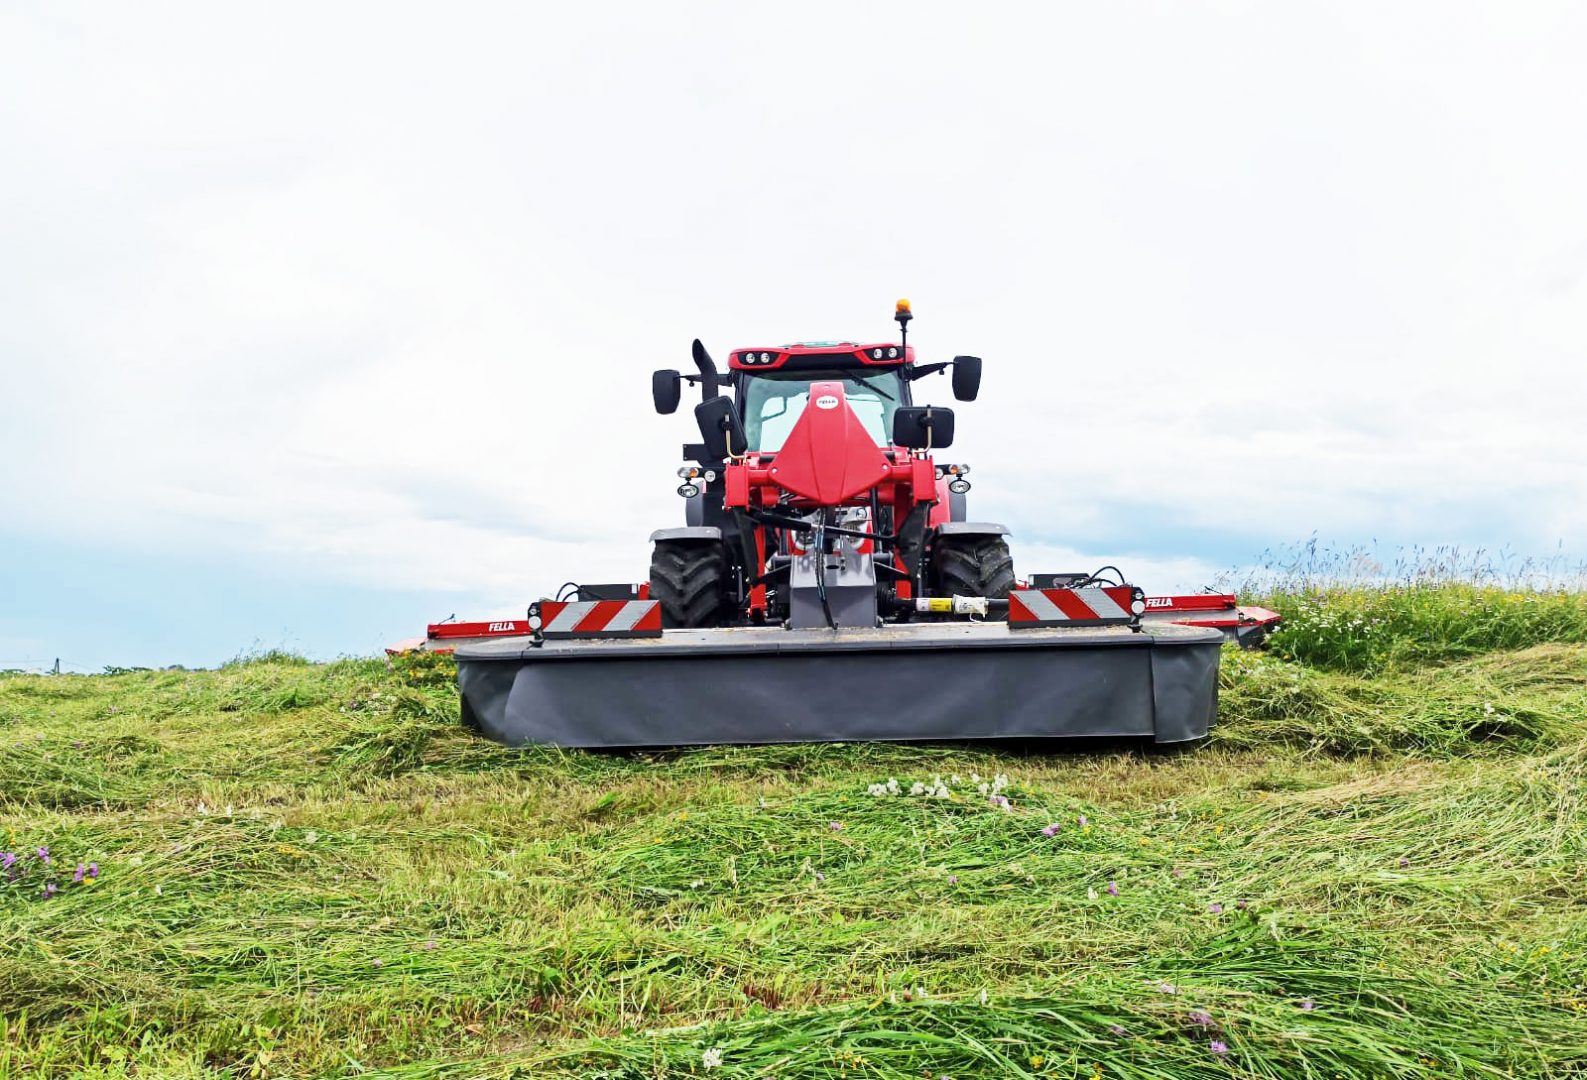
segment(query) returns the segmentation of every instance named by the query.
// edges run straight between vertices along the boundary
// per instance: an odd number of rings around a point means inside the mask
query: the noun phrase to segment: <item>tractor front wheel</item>
[[[722,543],[710,540],[683,539],[679,540],[659,540],[655,543],[650,570],[650,598],[661,602],[664,627],[672,629],[712,628],[721,625],[727,613],[728,560]]]
[[[1007,597],[1015,582],[1012,557],[1005,537],[1000,535],[951,535],[937,537],[933,543],[931,557],[931,573],[934,595],[946,597],[956,595],[1002,599]],[[1001,621],[1006,619],[1006,611],[989,616],[990,620]]]

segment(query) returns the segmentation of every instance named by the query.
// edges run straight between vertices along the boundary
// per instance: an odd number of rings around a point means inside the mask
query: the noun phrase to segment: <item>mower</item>
[[[700,441],[685,443],[677,476],[683,523],[654,531],[648,580],[638,584],[574,584],[529,606],[522,620],[432,626],[426,644],[455,650],[465,721],[498,741],[581,747],[632,747],[718,743],[1138,736],[1166,743],[1200,739],[1214,720],[1220,648],[1230,627],[1250,638],[1271,623],[1221,595],[1184,612],[1147,595],[1115,569],[1017,577],[1005,526],[969,516],[970,466],[945,456],[954,444],[954,412],[915,400],[920,381],[947,371],[957,401],[977,399],[983,362],[973,355],[919,364],[908,339],[911,305],[898,301],[898,341],[820,341],[733,350],[722,373],[699,339],[692,344],[693,372],[656,371],[650,388],[657,413],[675,414],[687,385],[700,391],[693,411]],[[1200,617],[1207,625],[1184,625],[1175,614]]]

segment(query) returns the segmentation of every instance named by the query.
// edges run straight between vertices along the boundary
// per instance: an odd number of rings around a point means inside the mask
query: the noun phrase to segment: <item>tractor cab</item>
[[[899,415],[904,410],[904,432],[915,430],[911,386],[915,381],[951,368],[953,394],[960,401],[974,401],[979,389],[981,360],[971,356],[956,356],[954,360],[916,365],[914,347],[907,344],[907,328],[912,317],[908,302],[900,300],[895,317],[903,332],[901,342],[810,341],[778,346],[735,349],[729,354],[727,375],[721,375],[700,340],[693,343],[693,356],[699,374],[686,375],[674,370],[656,371],[651,381],[656,412],[667,415],[677,410],[684,382],[700,386],[702,400],[696,411],[705,441],[684,446],[685,456],[707,468],[721,463],[711,454],[716,442],[712,428],[730,426],[741,429],[742,441],[727,440],[729,456],[744,453],[775,454],[806,410],[813,384],[836,382],[842,386],[846,403],[879,448],[909,445],[900,442]],[[709,404],[721,394],[725,383],[732,389],[732,416],[720,405]],[[937,409],[942,431],[951,426],[952,410]]]
[[[898,407],[911,405],[909,381],[903,376],[903,361],[887,366],[862,364],[855,359],[858,354],[900,352],[899,346],[860,346],[847,343],[803,343],[775,349],[741,350],[731,355],[736,407],[742,422],[749,452],[776,453],[808,406],[812,385],[831,382],[842,383],[846,401],[877,446],[888,446],[892,444],[894,419]]]

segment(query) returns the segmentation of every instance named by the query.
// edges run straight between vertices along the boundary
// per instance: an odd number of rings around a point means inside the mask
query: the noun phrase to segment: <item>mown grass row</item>
[[[503,750],[462,731],[443,666],[355,661],[315,667],[280,657],[215,671],[0,680],[0,849],[19,854],[15,880],[0,872],[0,1076],[438,1075],[831,1077],[1570,1076],[1587,1072],[1587,887],[1582,797],[1587,761],[1587,647],[1549,643],[1431,666],[1404,654],[1374,673],[1226,651],[1220,726],[1209,747],[1169,757],[1120,746],[1066,754],[969,746],[790,746],[622,756]]]

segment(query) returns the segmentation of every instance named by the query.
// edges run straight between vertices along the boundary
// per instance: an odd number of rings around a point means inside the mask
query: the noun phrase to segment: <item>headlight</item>
[[[686,482],[677,488],[677,494],[684,498],[692,498],[700,495],[700,488],[692,482]]]
[[[964,494],[971,490],[971,485],[968,481],[961,478],[956,478],[948,483],[948,487],[949,491],[954,494]]]

